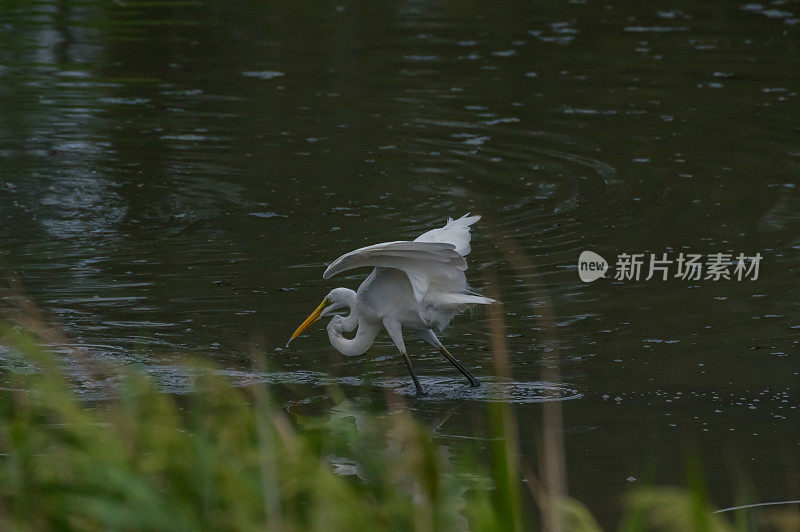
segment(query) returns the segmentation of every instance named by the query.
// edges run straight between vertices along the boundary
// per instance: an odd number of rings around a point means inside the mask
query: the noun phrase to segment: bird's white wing
[[[459,293],[466,291],[466,280],[464,272],[467,268],[466,260],[456,249],[455,244],[442,242],[395,241],[364,247],[343,255],[330,264],[324,273],[322,278],[327,279],[343,271],[361,267],[373,267],[396,268],[406,273],[411,283],[416,301],[422,301],[433,284],[437,292],[444,289],[448,292]]]
[[[480,215],[469,216],[469,213],[457,219],[448,218],[447,224],[443,227],[428,231],[414,240],[414,242],[436,242],[449,243],[453,245],[456,252],[465,257],[471,250],[470,243],[471,237],[470,230],[470,226],[480,220]]]

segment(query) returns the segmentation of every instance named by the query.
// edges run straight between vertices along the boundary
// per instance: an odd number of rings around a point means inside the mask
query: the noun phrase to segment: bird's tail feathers
[[[471,291],[466,293],[453,293],[439,294],[433,302],[432,300],[432,306],[422,313],[421,316],[424,320],[442,330],[447,326],[454,316],[477,305],[483,305],[495,303],[495,300]]]
[[[495,303],[495,300],[478,294],[449,294],[447,297],[448,303],[456,305],[490,304]]]

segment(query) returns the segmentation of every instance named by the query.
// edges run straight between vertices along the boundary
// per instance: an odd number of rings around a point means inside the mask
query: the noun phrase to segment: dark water
[[[526,460],[535,461],[543,398],[555,390],[562,396],[570,490],[608,525],[618,513],[621,493],[640,482],[648,466],[658,483],[682,483],[682,458],[696,451],[705,467],[715,504],[735,504],[737,471],[750,480],[759,500],[798,498],[800,487],[800,366],[797,361],[800,326],[800,146],[799,3],[679,2],[661,8],[646,2],[459,3],[455,2],[124,2],[4,0],[0,4],[0,244],[4,271],[16,271],[32,299],[95,357],[143,364],[172,390],[181,391],[184,380],[174,355],[210,358],[236,380],[286,383],[300,408],[327,407],[327,384],[338,384],[351,396],[396,389],[445,444],[456,449],[465,439],[487,448],[486,400],[493,390],[504,390],[515,405]],[[469,279],[480,289],[496,278],[506,320],[512,383],[495,378],[484,310],[457,319],[442,339],[487,386],[476,392],[464,387],[459,374],[422,343],[410,339],[409,348],[429,397],[417,400],[393,348],[383,341],[367,357],[344,358],[329,347],[322,327],[283,350],[288,335],[334,285],[356,286],[362,274],[323,282],[323,265],[345,252],[369,243],[409,238],[467,211],[484,215],[475,232]],[[592,249],[613,263],[619,253],[727,253],[763,256],[758,280],[579,281],[575,262],[581,250]],[[559,355],[561,382],[547,382],[541,365],[546,336]],[[255,373],[250,353],[262,352],[274,372]]]

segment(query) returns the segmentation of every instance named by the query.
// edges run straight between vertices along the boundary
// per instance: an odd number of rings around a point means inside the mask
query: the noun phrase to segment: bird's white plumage
[[[323,277],[327,279],[338,273],[360,267],[373,267],[373,270],[355,291],[344,287],[334,288],[304,322],[292,334],[290,341],[323,316],[332,316],[326,328],[332,346],[345,356],[357,356],[367,352],[382,328],[386,330],[400,353],[411,375],[418,393],[423,393],[407,353],[403,336],[403,329],[416,330],[424,340],[435,346],[468,380],[471,386],[479,386],[479,382],[451,355],[434,334],[432,327],[443,329],[453,317],[470,305],[494,303],[492,299],[484,297],[470,290],[465,275],[467,264],[464,256],[470,252],[470,226],[481,218],[467,215],[455,220],[449,218],[446,226],[428,231],[413,241],[395,241],[363,247],[339,257],[324,272]],[[336,313],[342,309],[349,309],[349,315]],[[351,338],[343,335],[355,331]]]
[[[457,219],[448,218],[448,222],[444,227],[431,230],[424,233],[415,239],[414,242],[440,242],[453,244],[456,252],[463,256],[467,255],[471,252],[470,241],[471,239],[470,226],[480,220],[480,216],[477,215],[471,216],[467,214]]]
[[[416,304],[416,311],[422,326],[444,328],[453,317],[467,306],[475,304],[488,304],[494,300],[473,293],[468,287],[465,274],[467,266],[464,256],[470,252],[470,226],[479,220],[480,216],[465,215],[456,220],[450,219],[444,227],[428,231],[413,241],[396,241],[373,245],[355,250],[336,259],[323,274],[325,280],[343,271],[361,267],[372,267],[377,268],[359,290],[360,295],[364,292],[365,297],[370,293],[369,286],[376,283],[383,267],[403,271],[408,278]]]

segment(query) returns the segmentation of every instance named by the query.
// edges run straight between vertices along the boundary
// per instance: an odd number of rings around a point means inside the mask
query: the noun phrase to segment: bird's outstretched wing
[[[464,256],[470,252],[470,226],[479,220],[480,216],[465,215],[456,220],[450,219],[444,227],[428,231],[412,242],[406,241],[389,242],[365,247],[346,254],[331,263],[322,276],[327,279],[345,270],[367,266],[399,269],[407,275],[411,283],[416,301],[421,304],[421,317],[429,323],[443,328],[457,312],[472,304],[488,304],[495,301],[475,293],[468,288],[464,271],[468,268]]]
[[[446,285],[449,291],[462,292],[466,290],[466,280],[464,272],[467,268],[466,259],[457,252],[455,244],[442,242],[424,242],[396,241],[367,246],[343,255],[330,264],[322,276],[327,279],[343,271],[361,267],[373,267],[396,268],[406,273],[411,283],[416,301],[421,301],[429,291],[432,283],[436,287]]]
[[[471,250],[470,243],[471,237],[470,230],[470,226],[480,220],[480,216],[476,215],[470,216],[469,213],[457,219],[448,218],[447,224],[443,227],[428,231],[415,239],[414,242],[440,242],[453,244],[456,252],[463,256],[469,254]]]

